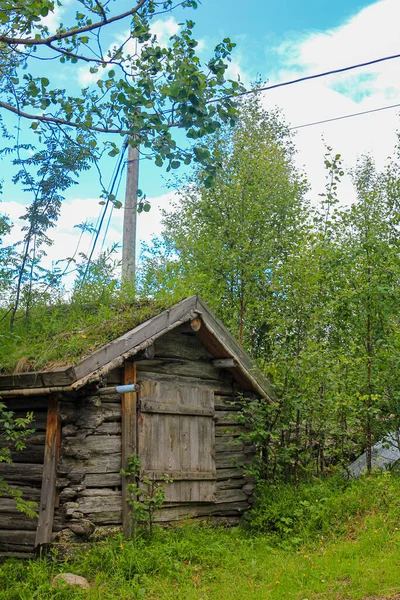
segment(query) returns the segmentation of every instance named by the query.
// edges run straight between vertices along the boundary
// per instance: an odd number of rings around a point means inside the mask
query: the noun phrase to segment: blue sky
[[[365,61],[400,52],[398,25],[400,21],[400,0],[338,0],[334,3],[323,0],[246,0],[204,0],[197,11],[173,12],[159,20],[154,28],[164,41],[176,31],[182,18],[192,18],[196,23],[195,33],[200,43],[201,57],[205,59],[214,45],[227,35],[237,43],[230,71],[231,77],[238,77],[248,84],[258,75],[272,83]],[[265,93],[262,100],[266,108],[280,107],[288,123],[295,126],[400,102],[400,59],[348,74],[334,76]],[[368,152],[374,156],[379,167],[383,167],[386,157],[393,151],[398,123],[398,111],[392,110],[354,119],[299,130],[295,136],[298,166],[305,170],[311,182],[314,196],[323,190],[325,174],[323,168],[324,141],[341,152],[348,167],[352,167],[360,154]],[[55,236],[55,243],[49,254],[49,261],[65,256],[75,244],[77,234],[72,225],[86,218],[95,223],[99,211],[97,191],[90,176],[86,176],[81,185],[70,190]],[[140,186],[152,200],[153,211],[139,217],[140,239],[148,241],[152,234],[160,231],[160,207],[167,209],[171,201],[171,193],[165,186],[162,171],[145,160],[141,172]],[[122,211],[114,211],[106,244],[121,240]],[[17,194],[10,203],[6,197],[1,207],[15,219],[19,216],[21,197]],[[74,73],[78,83],[85,86],[91,78],[84,66]],[[348,179],[342,186],[343,201],[351,201],[352,193]],[[68,0],[68,10],[76,10],[76,1]],[[126,10],[127,2],[118,2]],[[18,236],[18,225],[13,236]],[[123,200],[123,188],[119,198]]]

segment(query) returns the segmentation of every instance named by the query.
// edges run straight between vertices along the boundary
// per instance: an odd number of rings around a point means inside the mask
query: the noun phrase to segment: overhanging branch
[[[55,34],[46,38],[37,39],[35,38],[23,38],[23,39],[4,36],[0,36],[0,41],[8,45],[17,45],[31,46],[48,45],[55,42],[98,29],[113,22],[121,20],[138,12],[148,0],[139,0],[135,8],[110,18],[99,21],[95,23],[78,28]]]
[[[54,124],[60,126],[68,126],[84,130],[102,133],[111,134],[130,135],[130,131],[125,129],[120,129],[94,126],[87,126],[82,123],[78,123],[57,117],[46,115],[34,115],[27,113],[12,105],[0,101],[0,107],[19,116],[19,117],[28,119],[34,121],[38,121],[50,124]],[[179,122],[166,123],[167,128],[181,127],[183,123]],[[158,113],[157,116],[161,116]]]
[[[118,129],[94,126],[86,126],[83,124],[56,117],[52,117],[47,115],[33,115],[25,112],[9,104],[0,101],[0,108],[3,108],[23,118],[36,121],[52,124],[68,126],[90,131],[95,131],[101,133],[114,134],[129,135],[129,130]]]

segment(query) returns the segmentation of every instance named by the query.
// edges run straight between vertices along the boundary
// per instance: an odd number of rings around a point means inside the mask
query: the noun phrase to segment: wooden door
[[[144,381],[140,384],[138,426],[138,448],[143,470],[152,478],[159,479],[166,473],[174,480],[166,488],[166,501],[171,502],[214,502],[216,490],[214,406],[214,391],[166,382]]]

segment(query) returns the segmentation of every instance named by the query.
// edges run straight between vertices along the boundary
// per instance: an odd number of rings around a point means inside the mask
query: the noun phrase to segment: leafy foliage
[[[33,420],[33,413],[28,413],[25,418],[19,417],[16,419],[12,411],[8,410],[4,403],[0,401],[0,462],[6,462],[11,463],[11,455],[12,451],[19,451],[26,447],[25,443],[27,436],[34,432],[30,427]],[[21,490],[16,489],[12,487],[0,476],[0,496],[6,495],[14,500],[17,510],[31,517],[36,517],[35,509],[37,503],[23,499]]]
[[[124,477],[128,478],[126,487],[127,495],[127,503],[130,510],[135,536],[137,535],[139,526],[147,526],[150,537],[153,535],[155,512],[164,505],[166,497],[165,493],[166,485],[174,481],[166,474],[162,475],[160,479],[151,479],[142,469],[140,458],[135,453],[127,458],[127,466],[120,472]]]
[[[266,489],[258,506],[257,516],[265,530],[260,532],[255,521],[252,533],[238,527],[228,528],[205,523],[187,523],[174,526],[166,530],[156,529],[153,537],[139,536],[134,540],[125,540],[117,536],[77,551],[77,555],[65,563],[56,559],[24,561],[9,560],[0,566],[0,584],[4,600],[19,598],[63,599],[70,600],[78,598],[128,600],[154,597],[173,600],[193,600],[204,597],[213,600],[224,598],[258,600],[265,597],[275,600],[347,597],[356,600],[386,596],[393,597],[400,585],[397,560],[400,537],[398,529],[398,499],[400,488],[399,477],[386,475],[364,478],[350,483],[338,480],[294,490],[286,486],[273,490]],[[90,590],[51,588],[51,581],[56,574],[68,571],[87,577],[91,585]],[[290,518],[298,508],[304,508],[303,514],[295,517],[291,531],[278,536],[274,527],[281,517]],[[328,518],[326,526],[318,523],[317,512]],[[307,531],[307,535],[301,544],[295,539]],[[307,523],[312,514],[312,527]]]
[[[200,145],[194,153],[179,148],[172,132],[182,128],[190,139],[198,139],[218,129],[222,122],[234,122],[236,114],[233,96],[242,88],[238,82],[226,80],[227,62],[235,45],[227,37],[217,45],[211,57],[203,67],[196,53],[197,42],[193,37],[194,21],[186,20],[165,46],[158,41],[152,30],[152,21],[174,9],[197,8],[196,0],[184,0],[175,4],[170,0],[137,0],[131,8],[122,13],[115,12],[109,2],[79,2],[78,11],[72,17],[67,4],[45,0],[13,4],[3,0],[0,4],[0,49],[2,108],[31,123],[31,129],[37,136],[62,131],[64,136],[74,142],[85,151],[91,152],[97,148],[99,134],[129,135],[132,144],[140,145],[155,156],[156,165],[167,161],[168,170],[178,168],[181,162],[190,163],[193,158],[209,166],[211,173],[215,170],[206,145]],[[35,66],[36,62],[58,59],[67,75],[81,66],[93,77],[93,82],[76,93],[75,87],[61,88],[55,74],[44,77]],[[67,11],[66,22],[57,24],[51,32],[45,18],[50,16],[56,21],[61,10]],[[111,139],[107,144],[111,157],[119,152],[118,144]],[[114,22],[127,29],[126,35],[116,34]]]
[[[261,326],[265,294],[274,268],[290,251],[303,220],[303,201],[306,183],[294,164],[294,149],[288,128],[280,121],[278,113],[268,113],[262,109],[256,95],[243,103],[239,122],[234,130],[225,128],[208,141],[210,148],[218,150],[222,157],[222,165],[212,189],[206,189],[207,173],[203,168],[195,169],[186,186],[179,191],[179,203],[164,218],[164,236],[149,252],[142,279],[143,290],[150,293],[161,291],[178,296],[196,292],[203,296],[239,340],[248,345],[257,345],[257,325]]]
[[[289,132],[275,114],[265,114],[255,99],[242,105],[240,122],[235,130],[225,135],[221,131],[217,140],[223,156],[223,168],[212,191],[203,187],[204,174],[200,168],[194,171],[174,211],[164,217],[164,234],[147,253],[142,278],[143,289],[157,297],[172,297],[196,291],[204,296],[215,312],[245,346],[272,381],[278,393],[278,401],[267,404],[262,400],[244,408],[242,418],[251,422],[253,429],[249,436],[258,449],[256,470],[260,477],[272,481],[293,480],[298,487],[301,481],[344,468],[362,452],[367,451],[367,468],[371,468],[372,445],[399,428],[399,281],[399,166],[396,157],[391,160],[384,172],[378,173],[370,157],[361,158],[352,176],[357,199],[351,204],[341,196],[341,180],[344,173],[341,157],[328,147],[324,162],[327,170],[326,188],[318,205],[309,205],[303,200],[307,185],[293,164],[293,147]]]

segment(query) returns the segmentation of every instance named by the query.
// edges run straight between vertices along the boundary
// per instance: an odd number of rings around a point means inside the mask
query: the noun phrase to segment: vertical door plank
[[[166,498],[168,502],[214,502],[216,493],[214,422],[212,414],[202,415],[198,413],[199,408],[214,411],[214,394],[212,390],[147,380],[141,383],[140,397],[140,432],[138,444],[142,467],[151,477],[151,473],[178,473],[180,478],[167,485]],[[177,406],[177,412],[162,412],[162,403],[171,406]],[[151,411],[146,409],[146,402],[153,404]],[[200,478],[203,472],[205,478]]]
[[[122,427],[121,438],[122,468],[126,470],[128,457],[137,451],[137,392],[122,393],[121,405]],[[130,482],[129,478],[122,476],[122,522],[124,535],[128,538],[132,536],[132,522],[130,510],[127,501],[127,486]],[[136,383],[136,363],[126,361],[124,365],[124,386],[132,383]]]
[[[56,498],[56,484],[57,466],[60,444],[61,428],[60,424],[58,398],[54,393],[49,396],[48,406],[45,447],[43,473],[38,522],[35,541],[35,547],[39,547],[43,544],[47,544],[51,542]]]

